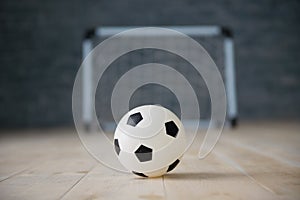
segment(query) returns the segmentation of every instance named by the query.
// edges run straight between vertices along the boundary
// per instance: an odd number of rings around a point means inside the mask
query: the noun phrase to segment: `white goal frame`
[[[167,28],[175,30],[185,34],[189,36],[197,36],[214,37],[221,36],[225,39],[223,41],[224,63],[224,68],[225,84],[227,100],[227,112],[226,119],[227,123],[229,123],[231,127],[236,127],[237,125],[238,114],[237,103],[236,87],[234,47],[233,36],[232,31],[228,28],[220,26],[165,26],[162,28]],[[91,61],[87,61],[83,68],[82,87],[83,91],[82,102],[82,118],[84,126],[88,128],[92,125],[93,121],[92,109],[92,85],[93,69]],[[95,37],[109,37],[126,30],[139,27],[128,26],[120,27],[114,26],[116,27],[99,27],[88,30],[85,34],[82,45],[82,55],[83,59],[92,51],[93,47],[92,39]]]

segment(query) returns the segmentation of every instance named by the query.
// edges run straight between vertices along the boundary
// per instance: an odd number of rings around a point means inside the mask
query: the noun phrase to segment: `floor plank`
[[[131,174],[123,174],[107,168],[101,165],[99,165],[91,172],[67,194],[65,195],[63,199],[159,199],[165,199],[162,178],[157,178],[147,179],[139,178]]]
[[[36,133],[19,137],[14,139],[12,139],[9,135],[4,146],[1,146],[2,162],[6,163],[6,165],[1,165],[0,169],[2,176],[7,176],[9,166],[11,166],[13,171],[15,170],[15,166],[20,164],[20,168],[27,167],[19,173],[0,182],[0,191],[1,199],[57,199],[61,196],[94,166],[96,165],[96,161],[90,158],[89,156],[82,147],[74,132],[66,131],[61,131],[62,134],[52,133],[52,135],[41,133]],[[25,160],[29,161],[29,165],[26,164]]]
[[[266,190],[251,180],[243,173],[227,162],[226,162],[214,153],[209,155],[208,157],[203,160],[197,160],[197,151],[188,153],[184,158],[181,166],[180,166],[171,174],[165,176],[165,185],[167,192],[167,199],[185,199],[188,195],[188,199],[274,199],[275,195],[273,193]]]

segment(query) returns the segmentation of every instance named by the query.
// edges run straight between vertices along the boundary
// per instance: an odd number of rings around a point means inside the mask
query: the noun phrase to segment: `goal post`
[[[228,28],[220,26],[164,26],[164,28],[172,29],[187,35],[192,38],[196,37],[209,38],[221,38],[221,46],[222,58],[219,64],[223,66],[222,72],[225,85],[227,101],[227,111],[226,122],[232,127],[236,127],[237,123],[238,115],[237,103],[235,69],[234,54],[235,56],[233,37],[232,31]],[[92,93],[93,67],[93,60],[88,60],[84,62],[82,81],[82,88],[83,92],[82,101],[82,120],[85,127],[89,128],[92,124],[94,119],[92,113],[93,109],[92,105],[93,99]],[[133,27],[127,26],[125,27],[99,27],[87,30],[85,34],[82,45],[82,55],[83,59],[91,52],[94,47],[94,38],[100,38],[104,39],[126,30],[127,30],[139,27]],[[211,53],[208,49],[208,53],[211,54]]]

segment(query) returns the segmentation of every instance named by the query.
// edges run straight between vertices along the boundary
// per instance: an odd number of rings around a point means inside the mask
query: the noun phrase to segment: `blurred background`
[[[74,80],[78,69],[81,63],[81,48],[84,35],[87,29],[99,26],[152,26],[195,25],[218,25],[230,27],[234,34],[238,106],[240,120],[287,120],[300,119],[300,1],[296,0],[283,1],[279,0],[248,1],[226,0],[222,1],[180,0],[175,1],[157,0],[148,1],[134,0],[127,1],[77,0],[68,1],[48,0],[39,1],[35,0],[0,0],[0,64],[1,68],[0,79],[0,128],[21,128],[67,126],[73,126],[72,109],[72,92]]]

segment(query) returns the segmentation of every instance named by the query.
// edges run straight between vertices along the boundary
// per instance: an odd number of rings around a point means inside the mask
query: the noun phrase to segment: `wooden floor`
[[[173,200],[180,199],[273,199],[300,199],[300,123],[292,122],[286,123],[279,122],[275,123],[249,123],[243,124],[236,130],[226,130],[214,151],[205,160],[198,160],[197,156],[200,140],[196,142],[184,157],[182,163],[171,173],[161,178],[149,179],[142,179],[130,174],[123,174],[107,168],[96,162],[84,149],[79,140],[75,131],[71,130],[56,129],[52,130],[10,131],[2,131],[0,138],[0,199],[78,199],[131,199],[154,200],[169,199]]]

